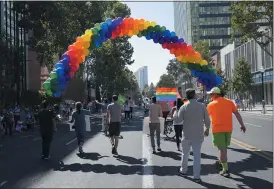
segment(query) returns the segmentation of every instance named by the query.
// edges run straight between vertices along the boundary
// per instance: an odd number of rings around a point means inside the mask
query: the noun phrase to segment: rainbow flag
[[[177,88],[156,88],[156,100],[159,102],[166,102],[175,101],[177,97]]]

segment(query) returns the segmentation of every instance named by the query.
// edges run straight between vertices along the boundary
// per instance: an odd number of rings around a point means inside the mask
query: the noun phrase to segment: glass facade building
[[[220,1],[202,2],[194,2],[174,2],[174,18],[175,32],[181,37],[185,38],[187,43],[193,44],[200,40],[208,40],[209,42],[211,53],[218,51],[224,47],[228,44],[231,37],[231,14],[229,11],[229,7],[231,4],[231,2],[224,2]]]
[[[263,67],[265,71],[264,74],[264,92],[265,100],[267,104],[273,104],[273,61],[272,57],[263,50],[261,48],[254,40],[251,40],[246,43],[242,44],[242,45],[227,51],[225,48],[221,50],[221,54],[222,68],[225,72],[226,78],[232,78],[235,67],[240,57],[244,57],[251,66],[251,72],[253,76],[253,81],[250,93],[254,102],[257,103],[261,103],[262,99],[262,77],[260,71],[261,68]],[[271,52],[273,52],[273,45],[274,44],[270,43],[267,48]],[[237,96],[232,91],[230,94],[230,98],[234,98]],[[266,35],[272,35],[269,31]],[[264,38],[260,40],[265,40]]]
[[[4,41],[9,49],[13,49],[9,52],[12,52],[11,59],[7,62],[1,62],[0,67],[1,73],[0,71],[0,76],[1,90],[5,90],[4,88],[17,91],[16,92],[17,99],[20,98],[21,91],[26,90],[27,86],[26,75],[27,70],[26,66],[27,58],[27,52],[26,39],[27,37],[25,29],[21,28],[18,23],[23,16],[15,11],[13,9],[13,1],[0,1],[0,15],[1,37],[3,37],[3,43]]]
[[[134,74],[137,80],[140,90],[142,91],[147,84],[148,86],[148,70],[147,66],[142,66],[144,67],[139,68]]]

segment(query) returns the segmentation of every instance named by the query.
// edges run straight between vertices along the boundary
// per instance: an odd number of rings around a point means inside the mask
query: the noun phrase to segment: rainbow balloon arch
[[[84,35],[77,37],[76,42],[69,46],[67,50],[62,56],[60,61],[54,65],[54,69],[50,74],[48,79],[43,84],[43,88],[48,96],[60,97],[67,86],[68,81],[71,80],[81,64],[84,62],[90,51],[101,46],[103,42],[105,42],[110,39],[114,39],[117,37],[130,36],[136,35],[139,37],[144,37],[148,40],[153,40],[153,42],[161,44],[164,49],[168,49],[171,54],[175,55],[178,61],[183,64],[185,68],[191,72],[191,76],[197,78],[199,83],[206,87],[207,92],[212,88],[221,84],[222,82],[222,78],[216,75],[213,68],[209,65],[207,61],[202,59],[200,53],[193,50],[192,46],[185,43],[183,38],[178,38],[175,32],[171,32],[163,26],[158,25],[154,22],[146,21],[144,19],[122,18],[120,17],[113,20],[109,19],[102,23],[98,23],[92,28],[86,30]]]

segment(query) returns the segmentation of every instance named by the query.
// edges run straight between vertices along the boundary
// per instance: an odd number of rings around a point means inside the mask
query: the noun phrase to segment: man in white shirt
[[[182,165],[179,171],[179,173],[185,176],[187,175],[188,165],[188,159],[190,151],[190,147],[192,147],[194,158],[193,170],[194,178],[195,182],[201,182],[200,176],[201,164],[201,147],[204,140],[204,136],[208,136],[209,132],[210,124],[210,119],[206,108],[204,104],[197,102],[196,98],[195,89],[187,89],[186,94],[188,101],[180,108],[179,113],[179,117],[183,124],[182,143]],[[204,131],[204,125],[207,128]]]
[[[156,97],[152,97],[152,103],[149,107],[149,124],[150,134],[151,142],[151,146],[153,150],[153,154],[156,154],[155,147],[155,139],[154,141],[155,132],[156,130],[157,145],[157,149],[158,151],[162,151],[160,147],[160,121],[159,117],[163,117],[162,108],[161,110],[161,105],[157,104],[156,103]]]

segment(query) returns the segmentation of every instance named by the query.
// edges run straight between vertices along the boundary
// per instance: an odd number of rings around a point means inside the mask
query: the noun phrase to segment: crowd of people
[[[182,151],[182,159],[179,171],[181,175],[186,176],[188,169],[188,159],[191,147],[192,149],[194,158],[193,171],[194,180],[200,183],[201,159],[201,147],[205,137],[209,135],[210,127],[213,139],[213,145],[218,148],[219,154],[216,164],[220,169],[220,175],[227,177],[230,176],[227,157],[227,148],[230,144],[232,132],[232,115],[234,114],[240,125],[241,131],[246,132],[246,128],[234,102],[228,99],[223,97],[219,88],[215,87],[208,93],[211,97],[211,101],[206,107],[203,103],[196,101],[195,89],[186,89],[186,99],[177,98],[176,102],[173,103],[173,107],[163,110],[161,104],[157,101],[156,97],[151,97],[151,102],[148,106],[149,112],[149,127],[150,133],[149,135],[151,143],[152,153],[156,155],[156,149],[161,152],[160,127],[160,117],[166,118],[170,111],[176,135],[176,144],[179,151]],[[132,119],[133,105],[134,103],[130,97],[124,104],[119,104],[117,95],[113,95],[111,103],[106,99],[103,103],[95,102],[101,106],[103,118],[102,119],[102,131],[108,130],[111,147],[111,153],[118,156],[118,147],[121,130],[122,113],[125,112],[125,119]],[[37,117],[40,124],[40,128],[42,139],[42,159],[50,159],[49,152],[50,146],[53,134],[56,130],[56,112],[45,102],[43,102]],[[86,122],[85,115],[90,115],[91,111],[83,108],[82,102],[77,102],[69,122],[74,124],[77,139],[80,153],[84,153],[83,147],[86,129]],[[18,109],[14,111],[14,120],[18,120]],[[155,145],[155,133],[157,141]]]

